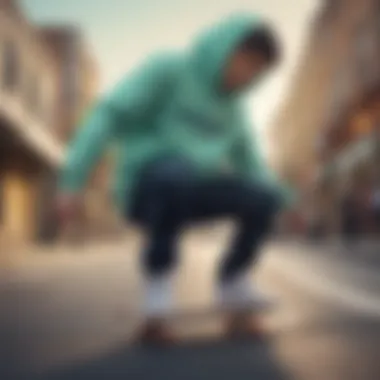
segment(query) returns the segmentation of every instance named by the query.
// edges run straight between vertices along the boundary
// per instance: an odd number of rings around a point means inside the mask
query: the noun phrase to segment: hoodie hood
[[[256,29],[263,25],[263,21],[259,16],[242,14],[236,14],[225,19],[205,31],[199,36],[194,45],[192,55],[195,71],[201,75],[204,83],[212,89],[216,89],[221,83],[224,69],[230,57],[236,49],[244,40],[251,33]]]

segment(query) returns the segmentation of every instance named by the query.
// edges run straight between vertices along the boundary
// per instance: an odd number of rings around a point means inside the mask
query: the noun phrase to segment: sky
[[[318,0],[151,0],[19,0],[32,21],[44,23],[67,23],[77,25],[81,27],[100,68],[101,91],[107,90],[130,69],[136,65],[148,54],[160,49],[185,47],[201,29],[233,12],[244,11],[261,14],[268,18],[277,28],[284,44],[285,58],[281,66],[261,88],[249,98],[251,119],[259,131],[264,131],[272,119],[279,103],[287,91],[292,71],[296,69],[296,64],[305,41],[313,12],[316,8]]]

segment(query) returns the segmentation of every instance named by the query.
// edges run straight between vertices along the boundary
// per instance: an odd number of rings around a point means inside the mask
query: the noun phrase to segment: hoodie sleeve
[[[234,147],[231,158],[232,164],[236,171],[247,178],[259,181],[271,187],[276,190],[284,205],[289,206],[295,201],[295,191],[289,186],[281,181],[275,173],[266,163],[258,143],[258,137],[244,129],[239,136]]]
[[[152,108],[164,95],[173,74],[172,61],[168,56],[157,56],[149,60],[125,77],[113,91],[96,105],[78,131],[69,147],[65,163],[61,173],[59,184],[60,189],[64,191],[75,192],[82,190],[86,183],[92,171],[119,129],[132,128],[136,125],[135,120],[150,112]]]

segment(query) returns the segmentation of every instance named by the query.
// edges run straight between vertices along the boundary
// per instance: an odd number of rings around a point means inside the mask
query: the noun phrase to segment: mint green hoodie
[[[61,191],[76,192],[82,190],[92,170],[107,147],[113,146],[116,167],[114,175],[113,188],[116,204],[121,211],[130,204],[132,191],[142,167],[148,162],[167,154],[178,154],[190,160],[198,170],[200,176],[217,174],[227,165],[240,175],[275,186],[288,199],[287,192],[280,186],[261,158],[258,147],[259,142],[253,134],[254,128],[246,124],[241,107],[241,98],[236,94],[225,95],[219,92],[224,66],[240,42],[262,23],[258,17],[239,15],[227,19],[203,33],[188,52],[164,52],[155,55],[125,77],[113,91],[99,102],[78,132],[69,150],[66,163],[63,169],[60,184]]]

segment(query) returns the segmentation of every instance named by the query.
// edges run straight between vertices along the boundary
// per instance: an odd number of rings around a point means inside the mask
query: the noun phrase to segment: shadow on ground
[[[170,348],[126,347],[105,357],[69,369],[65,369],[34,378],[34,380],[69,380],[127,379],[154,380],[159,379],[208,380],[216,379],[221,380],[226,379],[252,380],[290,380],[290,377],[285,374],[284,370],[280,368],[271,351],[269,342],[201,342],[190,343],[180,347]]]

